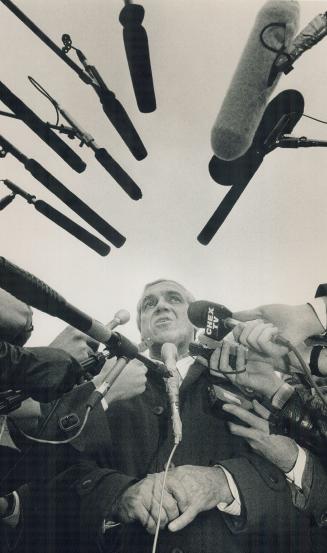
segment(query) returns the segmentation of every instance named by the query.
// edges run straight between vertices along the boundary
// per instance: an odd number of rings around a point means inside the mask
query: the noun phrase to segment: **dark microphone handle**
[[[67,302],[63,297],[41,280],[30,273],[11,263],[3,257],[0,257],[0,286],[7,291],[22,301],[33,307],[53,316],[58,317],[83,332],[87,332],[92,325],[92,318]]]
[[[77,214],[88,223],[103,236],[117,247],[121,247],[124,243],[126,239],[115,229],[68,189],[57,179],[52,175],[34,159],[27,159],[24,164],[25,168],[40,182],[55,195],[59,198]]]
[[[220,204],[204,227],[201,231],[197,238],[200,243],[204,245],[208,245],[211,240],[222,225],[230,212],[245,189],[246,185],[241,186],[232,186],[231,188],[225,196]]]
[[[110,155],[105,148],[98,148],[95,152],[95,157],[99,162],[109,173],[116,181],[121,187],[132,199],[137,200],[142,197],[142,191],[138,186],[132,179],[124,170]]]
[[[98,89],[98,94],[104,111],[107,116],[131,152],[137,160],[142,160],[147,156],[147,152],[137,132],[124,108],[111,91],[105,91]]]
[[[0,98],[17,116],[21,120],[56,152],[69,166],[79,173],[83,172],[87,166],[82,159],[59,137],[25,104],[0,81]]]
[[[142,25],[144,14],[144,10],[143,6],[136,4],[129,4],[124,7],[121,12],[119,18],[120,22],[123,26],[123,37],[126,55],[134,91],[138,107],[141,112],[146,113],[153,112],[156,108],[156,102],[152,74],[147,34]]]
[[[35,209],[79,240],[102,256],[106,256],[110,251],[110,246],[103,242],[83,228],[42,200],[38,200],[34,202]]]

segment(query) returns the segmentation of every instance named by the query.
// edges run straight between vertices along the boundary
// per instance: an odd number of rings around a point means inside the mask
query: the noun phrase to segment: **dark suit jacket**
[[[210,378],[202,366],[194,364],[183,382],[180,393],[180,406],[183,425],[183,439],[176,451],[173,462],[177,466],[187,464],[205,466],[221,464],[232,474],[238,487],[242,504],[242,513],[240,517],[225,516],[216,508],[198,515],[192,523],[180,532],[174,534],[166,530],[160,532],[157,553],[265,553],[307,553],[311,550],[308,541],[308,517],[294,508],[289,487],[283,474],[272,464],[253,453],[243,440],[230,434],[223,414],[210,404],[209,394]],[[100,406],[91,416],[84,433],[68,448],[74,449],[79,461],[57,477],[50,485],[51,493],[57,493],[59,497],[70,497],[62,500],[56,516],[58,523],[65,524],[68,514],[70,529],[74,528],[76,550],[86,545],[88,553],[99,535],[103,518],[111,518],[111,509],[118,496],[129,486],[150,473],[163,471],[173,445],[169,407],[163,380],[150,376],[145,394],[127,401],[115,403],[105,414]],[[102,542],[109,552],[146,553],[151,550],[153,538],[138,523],[123,526],[119,531],[122,542],[121,549],[111,549],[109,545],[114,535],[114,530],[110,530]],[[76,413],[81,409],[82,390],[77,389],[65,397],[57,414],[48,425],[48,437],[68,437],[58,426],[62,415],[72,412]],[[56,448],[56,455],[63,454],[64,449]],[[76,530],[78,518],[81,523]]]

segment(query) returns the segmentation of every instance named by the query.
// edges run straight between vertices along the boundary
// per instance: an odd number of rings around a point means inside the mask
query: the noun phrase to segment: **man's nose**
[[[170,306],[169,307],[169,303],[164,299],[166,298],[160,298],[157,303],[156,306],[156,311],[168,310]]]

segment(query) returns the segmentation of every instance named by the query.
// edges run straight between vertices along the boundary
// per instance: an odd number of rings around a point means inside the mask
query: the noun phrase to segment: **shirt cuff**
[[[12,493],[14,501],[12,512],[7,516],[1,519],[1,522],[12,528],[14,528],[18,525],[20,514],[20,502],[19,497],[16,491]]]
[[[327,319],[326,306],[324,300],[321,298],[315,298],[307,302],[312,308],[320,322],[323,327],[324,331],[325,332],[327,328]]]
[[[306,465],[307,459],[306,453],[304,449],[297,445],[298,449],[298,454],[296,462],[293,468],[289,472],[285,473],[286,477],[288,481],[293,483],[296,487],[302,490],[302,481],[304,470]]]
[[[237,516],[241,516],[241,505],[239,493],[236,485],[234,480],[232,476],[223,466],[219,465],[214,465],[222,469],[226,477],[230,490],[231,494],[234,499],[230,504],[223,502],[218,503],[217,507],[220,511],[230,515]]]

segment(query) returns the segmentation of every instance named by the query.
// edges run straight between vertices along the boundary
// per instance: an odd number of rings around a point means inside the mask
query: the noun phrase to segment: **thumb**
[[[262,312],[260,307],[256,307],[258,308],[253,309],[234,312],[233,313],[232,317],[239,321],[244,322],[257,319],[261,319],[262,317]]]

